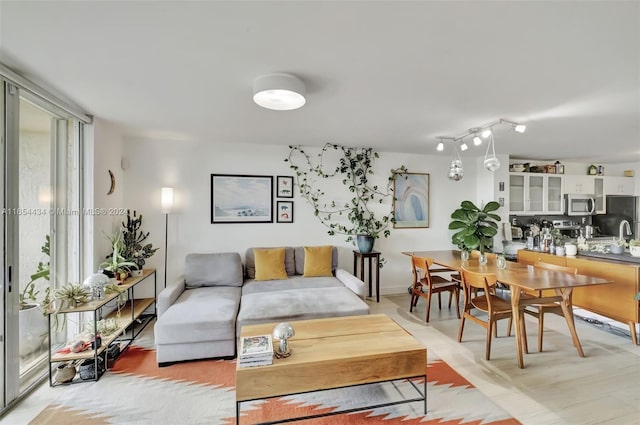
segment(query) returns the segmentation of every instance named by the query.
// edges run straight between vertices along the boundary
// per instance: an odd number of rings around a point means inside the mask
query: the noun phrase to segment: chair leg
[[[489,361],[490,359],[491,344],[492,336],[492,329],[496,330],[495,329],[495,322],[494,322],[490,320],[487,324],[486,346],[486,360]]]
[[[539,306],[538,311],[538,351],[542,353],[543,347],[543,340],[544,318],[544,308]]]
[[[509,337],[511,336],[512,326],[513,318],[511,317],[509,317],[508,322],[507,336]]]
[[[448,308],[450,309],[452,304],[453,290],[449,290],[450,297],[449,298]]]
[[[461,317],[460,315],[459,300],[460,296],[458,288],[455,288],[452,292],[452,297],[455,293],[455,299],[456,311],[458,319],[462,318]]]
[[[412,292],[411,296],[410,305],[410,312],[412,312],[413,308],[415,305],[416,300],[414,299],[418,296],[416,294]]]
[[[459,343],[462,342],[462,338],[465,321],[465,316],[463,311],[462,319],[461,317],[460,323],[458,335],[458,341]]]
[[[441,303],[441,292],[438,292],[438,298],[439,310],[442,310]]]
[[[428,323],[429,322],[430,314],[431,299],[432,293],[430,290],[427,294],[426,307],[426,323]]]
[[[497,334],[497,322],[493,322],[492,329],[494,337],[496,338],[498,337]]]

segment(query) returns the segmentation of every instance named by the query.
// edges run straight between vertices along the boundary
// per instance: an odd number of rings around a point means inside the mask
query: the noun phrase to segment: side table
[[[372,297],[372,278],[373,280],[372,265],[374,259],[375,261],[376,290],[376,302],[379,302],[379,297],[380,293],[379,286],[379,279],[380,273],[379,269],[380,263],[380,252],[374,250],[368,253],[362,253],[357,250],[353,250],[354,256],[354,265],[353,267],[354,275],[358,277],[358,259],[360,259],[360,278],[363,282],[365,279],[365,258],[368,262],[368,281],[369,297]]]

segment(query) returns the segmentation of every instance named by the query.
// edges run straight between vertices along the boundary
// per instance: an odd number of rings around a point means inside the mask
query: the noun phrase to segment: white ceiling
[[[73,100],[87,112],[121,126],[128,137],[215,142],[313,145],[327,142],[371,146],[381,151],[435,154],[436,136],[459,136],[471,128],[504,118],[525,123],[529,127],[523,136],[508,130],[507,125],[495,130],[497,153],[527,158],[624,162],[640,161],[640,1],[380,1],[324,2],[306,1],[273,2],[171,1],[36,2],[0,1],[0,61],[15,71]],[[253,79],[270,72],[288,72],[299,76],[308,86],[307,104],[299,110],[285,112],[262,109],[252,102]],[[484,155],[484,148],[473,147],[463,155]]]

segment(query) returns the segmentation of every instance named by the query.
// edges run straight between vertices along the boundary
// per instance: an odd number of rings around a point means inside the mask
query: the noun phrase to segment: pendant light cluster
[[[492,122],[483,126],[471,128],[465,133],[458,137],[438,137],[437,151],[443,151],[445,143],[448,141],[453,143],[454,151],[454,156],[450,164],[448,175],[449,180],[459,181],[463,178],[464,172],[458,148],[462,151],[468,150],[468,146],[464,139],[472,136],[473,145],[478,146],[482,144],[483,139],[489,139],[484,161],[484,166],[488,171],[493,172],[500,168],[500,163],[495,153],[495,142],[493,132],[493,127],[502,124],[510,124],[513,130],[519,133],[524,133],[526,130],[526,125],[521,124],[505,119],[499,119],[498,121]]]

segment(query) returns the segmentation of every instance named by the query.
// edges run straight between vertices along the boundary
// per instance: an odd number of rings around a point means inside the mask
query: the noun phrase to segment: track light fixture
[[[500,119],[500,124],[505,123],[511,124],[513,129],[517,132],[520,133],[524,133],[526,130],[526,125],[517,123],[515,122],[504,119]]]
[[[478,128],[472,128],[468,130],[470,134],[473,134],[473,142],[476,147],[482,143],[482,139],[478,136],[478,132],[481,130]]]
[[[455,156],[450,165],[449,178],[456,181],[462,179],[463,173],[462,164],[456,143],[458,141],[461,152],[467,150],[469,146],[465,143],[464,139],[473,135],[473,143],[477,146],[481,144],[482,140],[479,134],[483,138],[490,138],[485,157],[484,165],[486,169],[492,172],[496,170],[500,167],[500,162],[495,154],[495,142],[493,134],[493,127],[503,124],[510,124],[513,130],[519,133],[524,133],[526,130],[526,125],[501,118],[498,120],[479,127],[470,128],[467,132],[457,137],[438,137],[439,141],[437,148],[438,151],[444,151],[444,140],[454,141]]]

